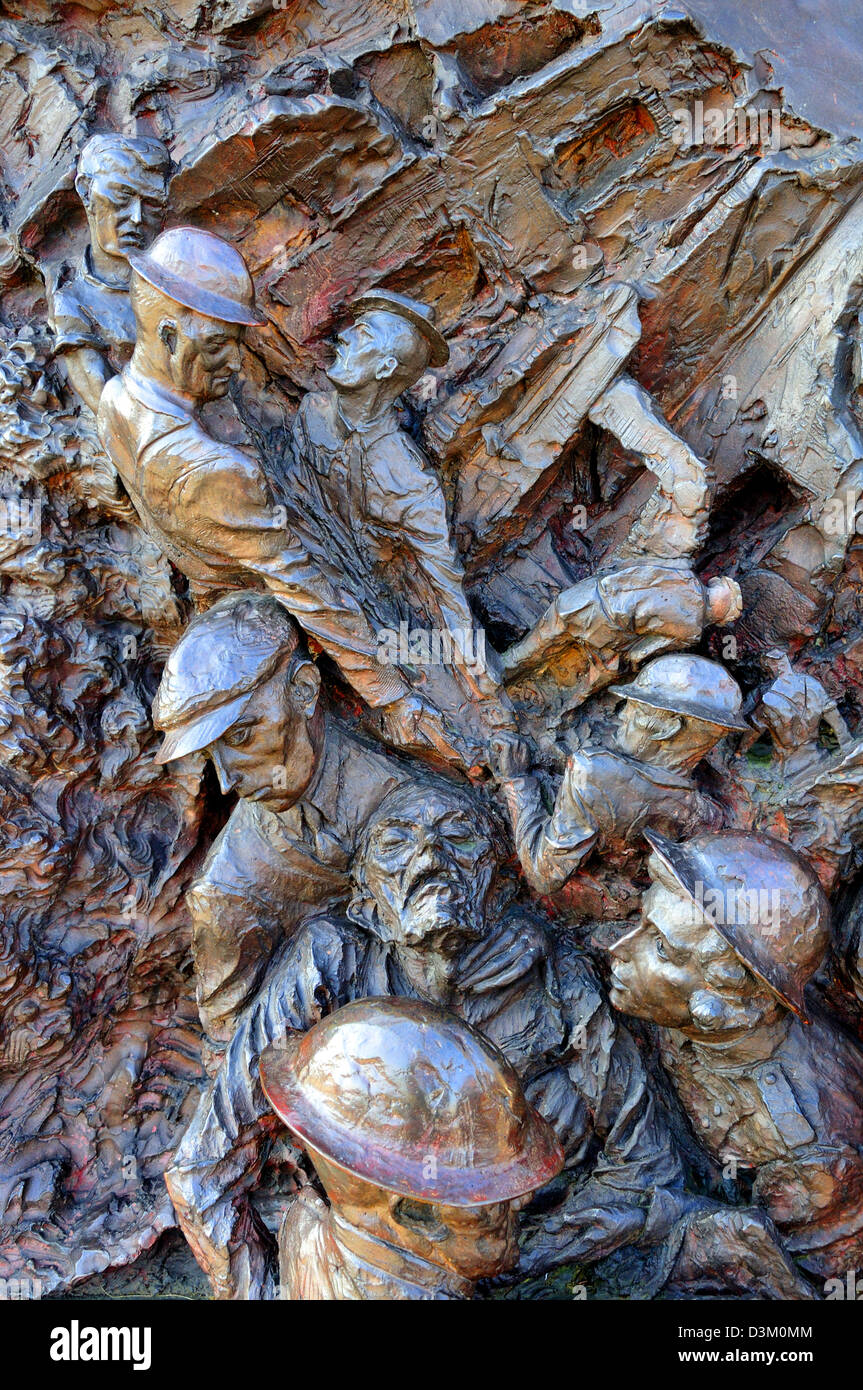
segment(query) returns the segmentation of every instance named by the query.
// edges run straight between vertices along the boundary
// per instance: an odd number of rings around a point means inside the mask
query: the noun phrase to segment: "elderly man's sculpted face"
[[[145,249],[161,229],[167,207],[165,177],[161,172],[146,169],[129,153],[113,153],[104,172],[97,173],[90,181],[86,196],[86,208],[92,239],[106,255],[124,260],[130,252]]]
[[[372,899],[378,920],[376,931],[385,939],[397,943],[399,962],[419,996],[444,1004],[451,1002],[465,949],[487,935],[486,907],[495,872],[495,852],[489,835],[476,809],[419,786],[405,804],[391,814],[384,814],[372,830],[363,855],[365,888]]]
[[[240,347],[243,334],[242,325],[219,321],[186,309],[160,327],[160,337],[170,351],[170,367],[173,383],[179,391],[201,404],[224,397],[228,391],[231,379],[241,367]]]

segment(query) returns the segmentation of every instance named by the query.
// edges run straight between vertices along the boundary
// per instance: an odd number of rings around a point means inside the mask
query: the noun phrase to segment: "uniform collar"
[[[131,363],[123,370],[122,377],[127,390],[134,399],[147,408],[157,413],[173,417],[185,424],[194,419],[194,408],[191,401],[151,378],[144,376]]]
[[[337,394],[333,394],[334,411],[334,423],[340,436],[344,441],[357,434],[365,445],[374,443],[389,435],[400,432],[400,426],[394,407],[391,405],[372,419],[354,425],[348,422],[343,415],[340,408]]]
[[[81,279],[95,287],[102,293],[125,297],[129,296],[129,281],[115,286],[104,280],[93,271],[90,246],[88,244],[83,256],[79,273]]]
[[[612,756],[621,761],[624,765],[636,770],[641,777],[659,786],[668,786],[676,788],[691,790],[694,784],[692,775],[667,768],[647,763],[629,756],[616,747],[608,749]]]
[[[794,1021],[791,1013],[787,1013],[773,1023],[761,1025],[732,1040],[711,1042],[699,1039],[687,1039],[692,1045],[694,1054],[700,1064],[712,1071],[750,1071],[771,1059],[784,1042]]]
[[[349,1224],[335,1209],[331,1208],[331,1232],[347,1275],[360,1290],[371,1282],[398,1290],[403,1298],[428,1299],[442,1296],[468,1300],[473,1294],[473,1283],[465,1278],[432,1264],[413,1253],[406,1251]]]

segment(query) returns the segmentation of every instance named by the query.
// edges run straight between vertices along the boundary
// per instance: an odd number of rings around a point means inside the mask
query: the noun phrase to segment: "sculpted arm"
[[[217,1298],[272,1298],[275,1290],[273,1241],[259,1223],[248,1196],[258,1181],[271,1144],[281,1128],[263,1094],[257,1069],[262,1051],[290,1028],[305,1029],[347,999],[357,963],[352,936],[322,919],[303,928],[274,961],[257,998],[243,1014],[216,1076],[203,1094],[165,1179],[180,1225]]]
[[[389,703],[405,695],[407,688],[395,668],[381,666],[376,657],[378,642],[356,600],[340,582],[322,555],[312,557],[291,531],[284,510],[272,496],[259,469],[246,455],[213,442],[208,456],[196,457],[176,489],[176,507],[190,518],[207,546],[230,558],[237,567],[255,573],[285,605],[308,634],[315,638],[372,707]]]
[[[544,804],[538,779],[530,774],[512,771],[500,781],[511,824],[516,850],[526,877],[535,891],[545,894],[559,890],[577,870],[597,845],[600,831],[598,822],[578,787],[582,765],[570,758],[550,815]]]

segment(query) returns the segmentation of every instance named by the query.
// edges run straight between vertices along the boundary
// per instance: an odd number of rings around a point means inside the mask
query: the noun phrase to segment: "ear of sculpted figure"
[[[196,416],[198,408],[225,395],[241,363],[241,344],[246,327],[263,322],[255,306],[252,281],[241,255],[219,236],[183,226],[163,233],[146,252],[131,254],[131,300],[136,322],[136,347],[130,364],[103,392],[98,415],[98,434],[120,475],[146,529],[189,581],[195,600],[204,605],[226,590],[259,586],[269,589],[337,664],[343,676],[381,717],[394,740],[451,751],[436,714],[410,691],[396,668],[378,660],[378,641],[336,568],[310,553],[288,526],[285,511],[257,459],[209,435]]]
[[[486,648],[485,634],[474,618],[464,592],[462,564],[451,541],[445,496],[429,459],[400,423],[393,406],[401,394],[415,384],[430,366],[442,366],[450,356],[447,343],[435,325],[434,311],[420,302],[391,291],[378,290],[361,296],[353,305],[354,321],[338,335],[334,360],[327,373],[334,390],[306,395],[297,414],[287,486],[302,534],[338,562],[366,614],[391,650],[390,660],[422,667],[422,681],[468,748],[463,757],[485,763],[488,731],[513,728],[512,712],[499,684],[495,654]]]
[[[644,899],[642,924],[613,946],[611,1000],[615,1007],[661,1026],[661,1055],[696,1132],[719,1163],[733,1162],[751,1181],[753,1200],[771,1215],[787,1249],[804,1269],[815,1275],[832,1275],[857,1265],[863,1253],[863,1056],[842,1030],[808,1004],[803,990],[823,962],[830,938],[829,908],[814,872],[787,846],[772,839],[732,833],[702,835],[680,845],[647,831],[653,851],[649,862],[652,884]]]
[[[186,897],[192,920],[198,1006],[213,1056],[231,1039],[240,1011],[250,1002],[274,950],[302,917],[323,904],[346,905],[351,893],[349,867],[366,821],[383,798],[411,775],[411,769],[325,709],[318,667],[308,656],[298,627],[282,604],[270,595],[242,592],[230,595],[193,620],[167,661],[153,705],[153,724],[166,735],[156,760],[164,764],[197,753],[211,760],[222,792],[239,798]]]
[[[739,584],[729,576],[715,577],[705,585],[694,571],[693,562],[706,534],[713,483],[706,465],[663,423],[656,420],[647,394],[628,377],[616,382],[589,416],[628,443],[643,437],[650,449],[644,461],[657,478],[657,486],[623,542],[598,572],[559,594],[525,638],[507,650],[502,659],[507,681],[513,686],[526,679],[551,680],[554,701],[561,699],[555,685],[569,693],[569,702],[580,702],[615,678],[623,661],[633,667],[666,650],[697,645],[706,626],[733,624],[743,611]]]
[[[701,794],[692,776],[697,765],[728,734],[749,728],[741,715],[742,693],[734,678],[718,664],[690,653],[658,657],[644,666],[631,684],[610,687],[624,702],[618,715],[614,749],[588,745],[570,756],[550,814],[544,806],[538,779],[528,771],[526,749],[519,760],[508,746],[500,749],[498,773],[510,814],[517,851],[529,883],[544,895],[559,890],[593,853],[618,853],[633,845],[646,821],[662,830],[690,831],[721,816],[720,808]]]
[[[145,137],[105,134],[91,137],[83,147],[78,161],[75,186],[86,210],[90,239],[80,267],[72,274],[65,267],[50,291],[50,316],[56,339],[55,352],[63,357],[69,381],[95,415],[105,383],[128,362],[135,344],[135,320],[129,297],[130,255],[142,251],[160,231],[166,210],[166,183],[170,165],[169,153],[160,141]]]
[[[713,1209],[684,1190],[684,1171],[663,1113],[654,1100],[638,1049],[626,1029],[616,1024],[589,963],[570,933],[549,931],[547,923],[514,899],[498,833],[477,792],[440,783],[406,784],[392,791],[373,814],[354,865],[354,892],[348,918],[329,912],[303,922],[274,958],[256,998],[240,1017],[234,1036],[165,1177],[181,1227],[219,1297],[271,1297],[274,1285],[268,1240],[255,1216],[254,1191],[274,1137],[272,1118],[258,1079],[261,1050],[291,1029],[308,1029],[324,1014],[354,999],[378,996],[410,997],[450,1009],[493,1040],[522,1078],[528,1099],[553,1126],[565,1151],[567,1175],[540,1214],[530,1214],[521,1259],[524,1271],[539,1273],[568,1260],[593,1262],[627,1246],[637,1247],[638,1287],[656,1290],[674,1273],[676,1246],[665,1252],[664,1237]],[[794,1279],[784,1270],[769,1286],[786,1290]],[[727,1237],[723,1257],[742,1243]]]
[[[328,1199],[328,1206],[307,1186],[289,1202],[280,1232],[281,1297],[304,1300],[471,1298],[475,1281],[510,1269],[518,1259],[517,1212],[524,1199],[559,1173],[564,1156],[551,1127],[527,1104],[517,1075],[499,1051],[459,1017],[419,1001],[382,998],[350,1003],[304,1033],[294,1032],[266,1051],[260,1063],[263,1086],[273,1109],[308,1152]]]

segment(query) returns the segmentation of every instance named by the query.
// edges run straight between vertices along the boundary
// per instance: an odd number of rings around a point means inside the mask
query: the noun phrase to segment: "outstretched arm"
[[[621,561],[645,555],[661,558],[690,557],[700,547],[707,524],[713,481],[707,466],[669,426],[660,414],[648,392],[626,374],[620,374],[589,411],[590,419],[613,434],[626,448],[644,456],[647,465],[657,478],[658,485],[615,557]]]

